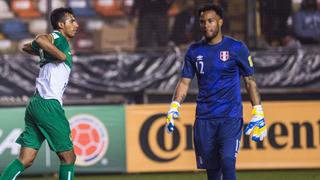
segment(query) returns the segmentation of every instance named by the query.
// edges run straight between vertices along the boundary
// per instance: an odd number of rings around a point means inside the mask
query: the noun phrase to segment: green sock
[[[74,164],[62,164],[60,165],[59,176],[59,180],[73,180],[74,178]]]
[[[2,177],[1,175],[0,180],[14,180],[18,177],[17,176],[23,172],[25,168],[21,162],[17,159],[14,160],[6,167],[2,173]]]

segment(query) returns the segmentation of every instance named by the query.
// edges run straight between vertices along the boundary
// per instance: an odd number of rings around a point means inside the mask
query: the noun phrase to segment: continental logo
[[[281,121],[277,121],[271,124],[267,123],[268,131],[268,136],[266,140],[258,143],[254,143],[250,140],[249,136],[243,136],[242,149],[252,149],[253,145],[256,144],[256,149],[266,149],[268,145],[269,148],[280,150],[286,148],[299,150],[300,149],[313,149],[318,148],[319,142],[315,142],[315,136],[319,137],[320,124],[320,120],[318,120],[316,125],[308,121],[300,122],[296,122],[292,121],[289,125],[284,123]],[[245,128],[247,125],[245,123]]]
[[[139,136],[139,142],[143,152],[148,158],[158,162],[167,162],[172,161],[178,158],[183,151],[193,150],[192,133],[192,125],[182,125],[179,120],[175,120],[175,131],[170,135],[165,132],[165,128],[164,124],[166,116],[166,114],[160,113],[150,116],[144,123],[140,131]]]
[[[164,125],[166,114],[160,113],[149,116],[144,122],[140,130],[139,139],[140,146],[145,156],[154,161],[159,162],[168,162],[176,160],[184,152],[194,150],[193,139],[193,124],[182,124],[183,120],[179,121],[180,120],[175,121],[175,130],[172,135],[166,134]],[[295,150],[305,150],[319,148],[319,142],[316,142],[315,136],[319,136],[320,124],[320,120],[313,123],[310,121],[294,121],[283,123],[284,121],[278,120],[273,123],[267,124],[268,130],[268,138],[262,142],[256,143],[250,140],[250,136],[242,135],[241,150],[247,150],[249,151],[254,149],[265,150],[273,149],[274,150],[290,149]],[[248,124],[244,124],[245,128]]]

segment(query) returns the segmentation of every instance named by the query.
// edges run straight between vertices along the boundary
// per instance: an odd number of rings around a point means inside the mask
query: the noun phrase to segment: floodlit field
[[[320,170],[288,170],[286,171],[282,170],[277,171],[244,171],[238,172],[238,180],[253,180],[257,179],[262,180],[320,180]],[[76,176],[75,179],[78,180],[151,180],[149,179],[156,180],[206,180],[206,175],[202,171],[197,173],[165,173],[159,174],[161,173],[153,174],[131,174],[127,175],[123,174],[96,176]],[[28,177],[29,178],[20,178],[26,180],[55,180],[58,178],[48,177],[36,177],[32,178]]]

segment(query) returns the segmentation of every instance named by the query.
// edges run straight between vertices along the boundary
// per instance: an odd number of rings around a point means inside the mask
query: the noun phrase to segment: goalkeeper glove
[[[253,116],[251,120],[245,130],[245,134],[248,135],[250,135],[252,131],[252,140],[257,142],[263,140],[263,138],[267,136],[267,130],[264,118],[264,114],[261,105],[256,105],[255,107],[254,105],[252,112]]]
[[[174,120],[178,118],[179,116],[178,108],[180,107],[180,103],[176,101],[173,101],[170,106],[170,109],[167,114],[166,121],[166,129],[168,133],[172,133],[174,130]]]

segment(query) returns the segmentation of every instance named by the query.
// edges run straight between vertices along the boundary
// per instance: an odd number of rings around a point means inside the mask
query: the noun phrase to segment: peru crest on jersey
[[[225,61],[227,61],[229,58],[229,51],[220,51],[220,60]]]

